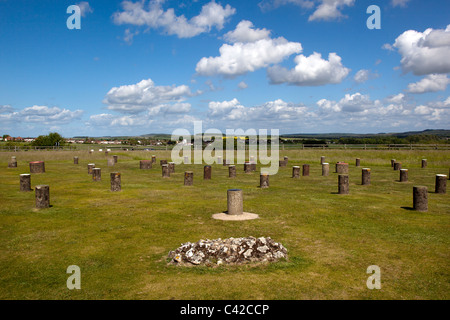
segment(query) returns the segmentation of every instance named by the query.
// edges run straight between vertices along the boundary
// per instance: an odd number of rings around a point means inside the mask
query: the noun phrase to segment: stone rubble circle
[[[201,265],[212,266],[226,264],[244,264],[254,262],[274,262],[280,259],[287,259],[287,249],[281,244],[274,241],[269,237],[262,237],[258,238],[252,237],[236,238],[206,240],[200,240],[195,243],[188,242],[183,244],[174,251],[170,251],[168,255],[171,264],[187,266],[191,265]]]

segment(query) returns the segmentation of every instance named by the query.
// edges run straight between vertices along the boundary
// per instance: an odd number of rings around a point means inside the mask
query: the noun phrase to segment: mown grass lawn
[[[242,165],[237,165],[237,179],[228,179],[228,167],[213,164],[212,181],[203,181],[203,165],[178,165],[169,180],[161,177],[160,159],[170,159],[170,151],[133,152],[117,151],[119,162],[115,167],[107,167],[107,157],[99,151],[90,156],[87,151],[0,153],[0,299],[450,299],[450,194],[434,194],[435,173],[449,174],[450,151],[289,150],[280,152],[280,157],[289,156],[289,165],[270,178],[270,189],[259,189],[259,173],[244,174]],[[199,267],[182,268],[167,264],[167,254],[182,243],[208,239],[268,235],[288,249],[289,260],[269,265],[223,266],[215,268]],[[34,209],[34,192],[19,192],[19,174],[29,172],[28,161],[45,160],[46,174],[31,174],[32,185],[49,184],[52,208],[41,210]],[[258,213],[261,219],[246,221],[223,221],[211,219],[212,214],[226,210],[226,190],[230,188],[241,188],[244,192],[244,211]],[[333,172],[336,161],[350,162],[350,195],[337,195],[337,174]],[[429,212],[421,213],[411,210],[413,185],[426,185],[429,192]],[[366,287],[367,269],[371,264],[381,267],[382,290],[370,290]],[[75,264],[81,268],[81,290],[68,290],[66,268]],[[409,182],[400,184],[398,171],[393,171],[389,163],[393,157],[409,170]],[[291,178],[292,165],[311,164],[310,177]],[[109,172],[122,173],[122,192],[110,192]],[[102,169],[102,181],[94,183],[87,173],[87,164],[92,162]],[[139,170],[139,159],[151,159],[151,154],[156,154],[158,162],[151,170]],[[372,169],[370,186],[361,186],[361,170],[364,166]],[[194,187],[183,187],[184,170],[194,170]],[[320,158],[323,154],[330,165],[330,177],[321,177]],[[18,159],[18,169],[6,168],[11,154]],[[421,158],[428,158],[428,168],[420,169]],[[77,154],[80,158],[79,165],[74,165],[72,159]],[[355,157],[361,157],[361,167],[355,167]]]

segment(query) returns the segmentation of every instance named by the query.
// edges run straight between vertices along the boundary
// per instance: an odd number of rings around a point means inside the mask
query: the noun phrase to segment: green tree
[[[51,133],[48,135],[42,135],[38,137],[32,142],[32,146],[60,146],[64,145],[65,142],[63,137],[58,133],[54,132],[55,133]]]

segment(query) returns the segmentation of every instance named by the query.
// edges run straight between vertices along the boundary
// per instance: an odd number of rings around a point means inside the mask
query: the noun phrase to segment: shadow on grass
[[[416,210],[412,207],[401,207],[402,209],[410,211],[414,211]]]

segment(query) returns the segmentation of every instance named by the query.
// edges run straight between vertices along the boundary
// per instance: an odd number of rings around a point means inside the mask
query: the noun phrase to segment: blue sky
[[[109,1],[98,0],[84,1],[44,0],[40,1],[0,0],[0,134],[27,137],[56,131],[65,136],[137,135],[149,133],[172,133],[173,129],[184,128],[193,131],[193,121],[203,121],[203,129],[279,129],[281,133],[314,133],[337,132],[372,133],[432,129],[449,129],[450,119],[450,1],[388,0],[382,1],[348,0],[160,1],[151,0]],[[380,7],[381,29],[369,29],[365,23],[371,15],[365,12],[371,4]],[[66,11],[71,4],[81,8],[81,29],[68,29],[66,21],[72,15]]]

